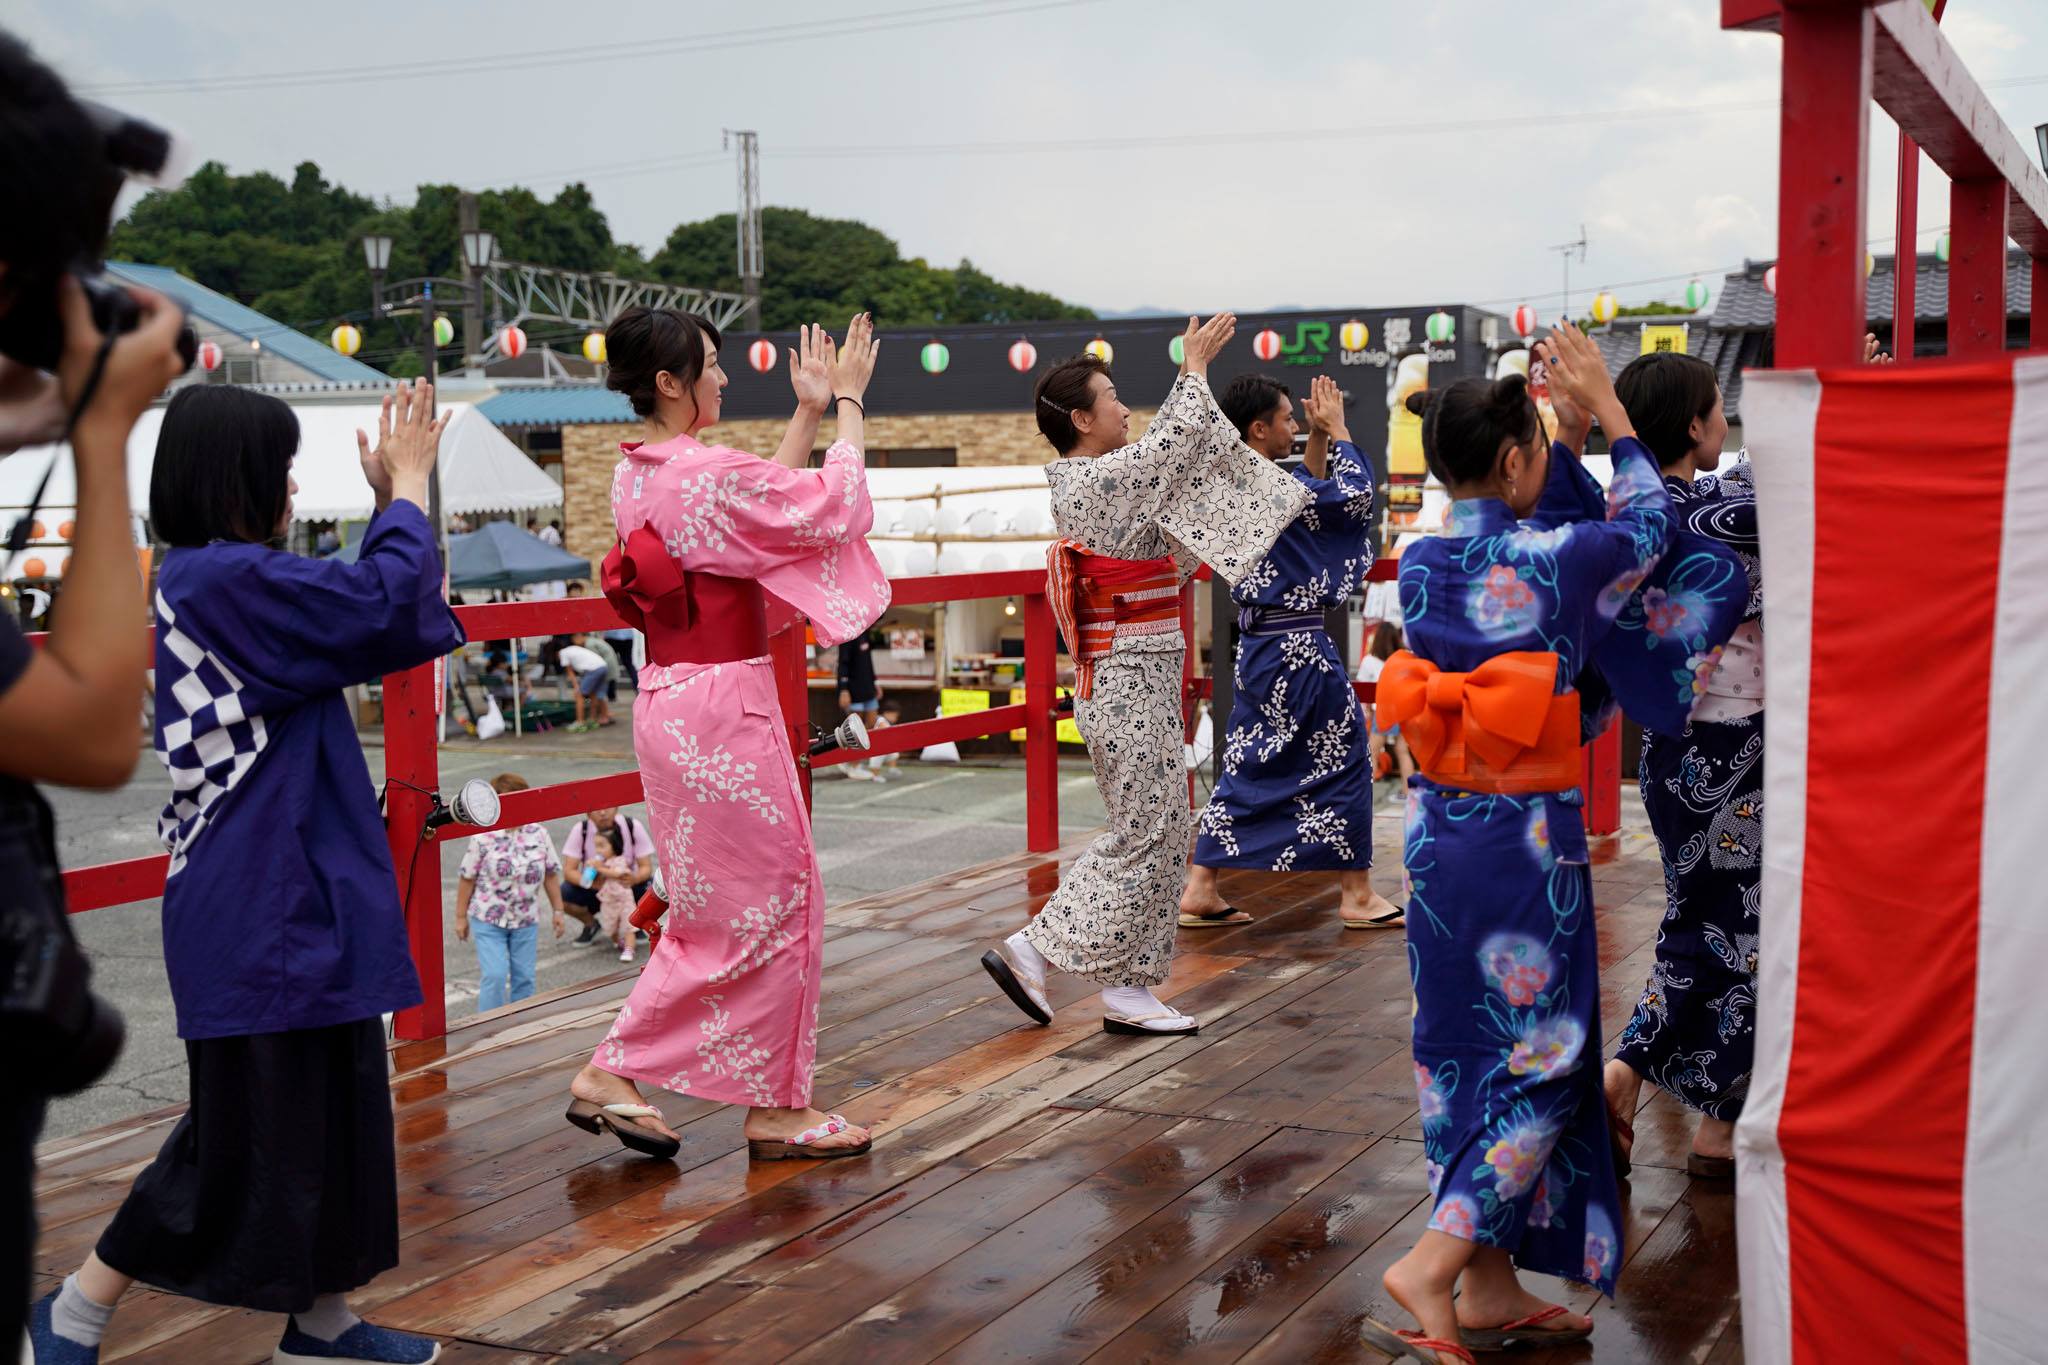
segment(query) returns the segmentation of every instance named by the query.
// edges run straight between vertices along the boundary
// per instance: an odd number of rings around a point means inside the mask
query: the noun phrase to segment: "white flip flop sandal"
[[[1105,1015],[1103,1019],[1103,1031],[1110,1034],[1143,1036],[1176,1035],[1192,1035],[1199,1032],[1199,1021],[1170,1008],[1162,1012],[1140,1016]]]

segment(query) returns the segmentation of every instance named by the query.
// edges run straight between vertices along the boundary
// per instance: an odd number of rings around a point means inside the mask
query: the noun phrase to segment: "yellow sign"
[[[1644,325],[1641,330],[1640,354],[1646,355],[1662,352],[1688,354],[1688,326],[1684,324],[1672,325]]]
[[[1081,744],[1085,742],[1072,715],[1060,717],[1056,725],[1057,742]],[[1020,687],[1011,689],[1009,698],[1010,704],[1020,705],[1026,702],[1026,690]],[[1025,738],[1025,730],[1017,729],[1009,733],[1013,741],[1022,742]],[[1071,695],[1071,688],[1057,688],[1057,697],[1064,698]]]
[[[942,688],[940,693],[939,714],[947,717],[988,710],[990,706],[989,692],[980,689]]]

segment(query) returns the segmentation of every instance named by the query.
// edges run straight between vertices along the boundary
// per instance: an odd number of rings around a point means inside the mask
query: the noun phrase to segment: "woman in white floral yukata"
[[[613,1028],[571,1085],[570,1122],[658,1158],[674,1157],[681,1141],[634,1083],[750,1108],[743,1130],[754,1159],[845,1157],[869,1150],[868,1132],[810,1107],[821,970],[823,895],[810,826],[767,653],[768,636],[804,614],[824,647],[859,636],[889,605],[888,581],[864,539],[872,521],[861,450],[864,395],[878,350],[866,314],[852,320],[843,352],[823,330],[805,327],[790,360],[798,411],[772,459],[702,443],[697,434],[717,420],[726,378],[717,361],[721,335],[707,320],[678,310],[630,308],[608,328],[609,386],[626,394],[645,423],[645,440],[624,444],[611,491],[618,545],[604,563],[605,594],[648,641],[634,714],[634,740],[669,903],[665,930]],[[838,437],[818,470],[806,467],[826,407],[837,406]]]
[[[1235,316],[1226,313],[1186,329],[1182,372],[1141,440],[1127,445],[1128,415],[1105,364],[1089,354],[1053,366],[1036,385],[1037,423],[1059,456],[1047,469],[1059,541],[1051,548],[1049,594],[1077,672],[1076,715],[1108,814],[1108,828],[1070,868],[1043,913],[981,960],[1012,1002],[1040,1025],[1052,1019],[1044,979],[1052,966],[1101,984],[1105,1032],[1133,1034],[1193,1033],[1199,1024],[1153,995],[1169,974],[1192,824],[1183,754],[1182,673],[1185,644],[1177,612],[1180,587],[1204,561],[1232,585],[1260,560],[1310,500],[1304,486],[1247,447],[1208,389],[1207,367],[1235,331]]]

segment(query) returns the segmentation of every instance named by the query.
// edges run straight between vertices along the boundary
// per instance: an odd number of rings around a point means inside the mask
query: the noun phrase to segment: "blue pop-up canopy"
[[[508,590],[534,583],[590,578],[590,563],[545,542],[509,522],[487,522],[476,532],[452,535],[447,539],[451,589]],[[353,563],[361,546],[359,540],[337,552],[336,558]]]

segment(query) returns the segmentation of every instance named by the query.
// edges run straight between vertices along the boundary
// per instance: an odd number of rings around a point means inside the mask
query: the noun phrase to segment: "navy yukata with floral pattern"
[[[1491,796],[1449,789],[1419,777],[1411,789],[1405,855],[1412,883],[1407,932],[1416,1003],[1413,1050],[1434,1211],[1431,1229],[1509,1251],[1519,1266],[1613,1290],[1622,1250],[1622,1224],[1601,1088],[1597,937],[1579,791]],[[1466,672],[1502,652],[1541,651],[1558,655],[1557,692],[1565,693],[1670,542],[1673,508],[1654,460],[1639,442],[1618,440],[1606,520],[1547,527],[1517,520],[1504,501],[1458,500],[1441,535],[1412,545],[1402,557],[1399,579],[1408,648],[1445,671]],[[1574,474],[1552,459],[1552,486]]]
[[[1340,440],[1331,446],[1326,478],[1292,469],[1312,500],[1231,593],[1247,617],[1292,622],[1288,629],[1251,624],[1236,644],[1236,699],[1223,749],[1223,775],[1200,817],[1193,863],[1206,868],[1252,868],[1276,871],[1365,869],[1371,866],[1372,780],[1363,720],[1342,657],[1323,626],[1322,614],[1362,589],[1374,557],[1371,539],[1373,492],[1371,471],[1354,445]]]

